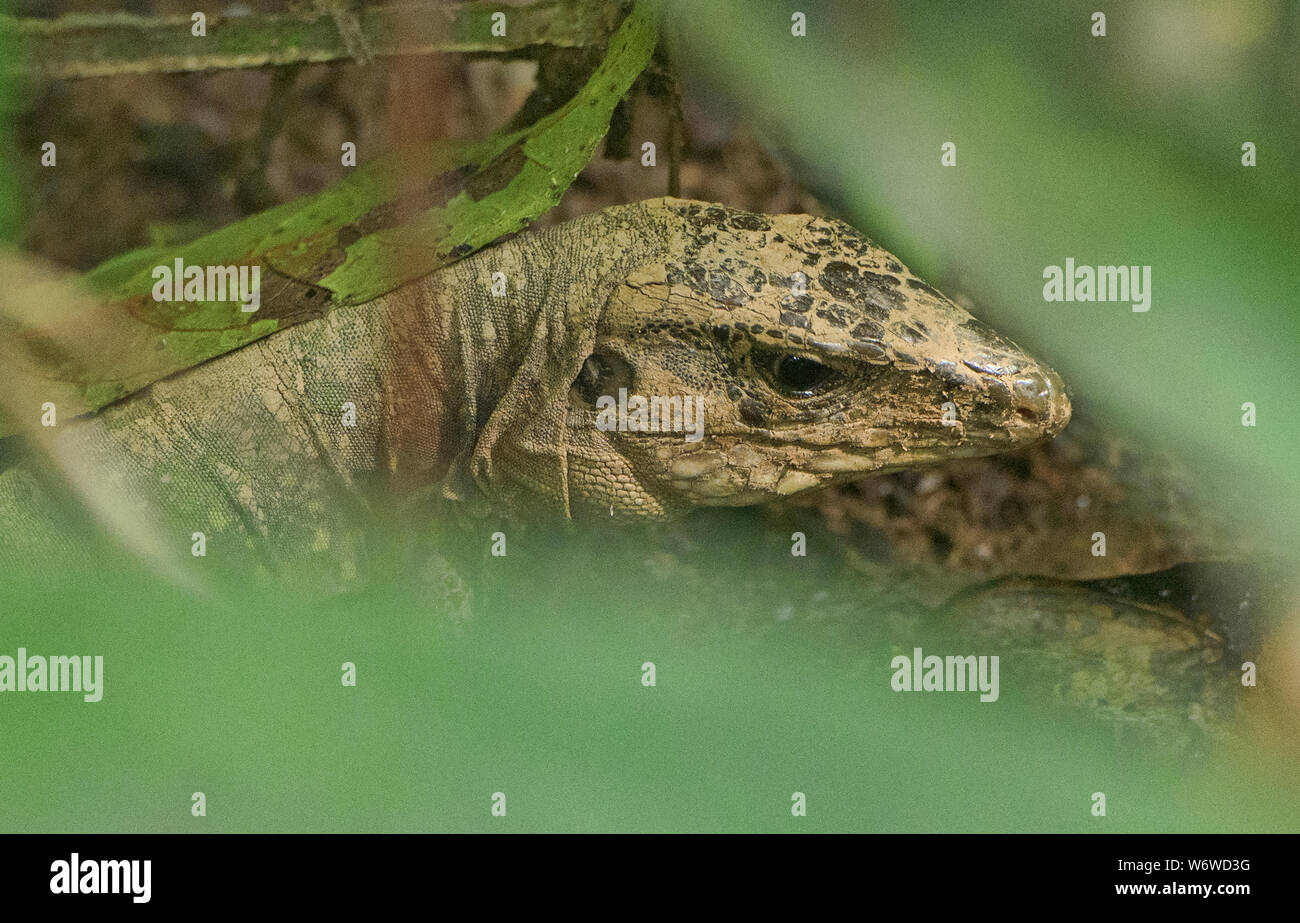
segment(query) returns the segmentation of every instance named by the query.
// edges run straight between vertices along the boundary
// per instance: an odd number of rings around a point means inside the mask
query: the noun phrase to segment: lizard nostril
[[[1011,388],[1014,418],[1019,422],[1036,429],[1046,429],[1054,432],[1059,430],[1069,418],[1069,405],[1062,382],[1058,375],[1049,369],[1034,368],[1023,372],[1013,380]]]
[[[1014,398],[1015,413],[1020,419],[1033,423],[1049,415],[1052,402],[1055,398],[1053,385],[1047,376],[1034,369],[1020,374],[1013,381],[1011,390]]]

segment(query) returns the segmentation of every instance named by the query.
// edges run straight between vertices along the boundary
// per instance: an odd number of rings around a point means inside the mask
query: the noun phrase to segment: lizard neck
[[[372,303],[383,342],[378,351],[378,430],[376,436],[376,464],[402,489],[438,484],[445,495],[463,498],[471,491],[468,462],[481,434],[511,388],[526,359],[542,312],[553,306],[528,283],[529,275],[546,276],[546,262],[524,266],[516,250],[480,254],[411,283]]]
[[[437,485],[444,496],[466,500],[484,494],[507,500],[537,494],[567,506],[568,398],[570,387],[594,345],[600,311],[632,267],[652,258],[662,247],[662,239],[634,206],[616,215],[600,214],[524,235],[474,255],[391,293],[376,304],[385,341],[380,354],[378,461],[400,488]]]

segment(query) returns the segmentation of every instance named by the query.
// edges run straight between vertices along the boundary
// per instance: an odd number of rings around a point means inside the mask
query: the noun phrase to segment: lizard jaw
[[[922,433],[903,439],[898,430],[915,428],[916,423],[875,423],[846,440],[843,426],[792,431],[763,430],[757,443],[747,439],[745,433],[713,434],[713,440],[695,450],[675,455],[668,469],[673,494],[693,505],[732,506],[755,504],[868,477],[963,458],[986,456],[1026,446],[1056,435],[1071,418],[1071,404],[1059,374],[1027,357],[1014,374],[958,373],[968,394],[980,399],[964,408],[970,418],[947,427],[931,420]]]

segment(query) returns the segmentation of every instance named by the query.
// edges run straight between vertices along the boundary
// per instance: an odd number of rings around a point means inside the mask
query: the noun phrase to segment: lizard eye
[[[778,389],[789,396],[803,397],[811,396],[839,376],[834,369],[808,357],[795,354],[785,354],[774,359],[771,364],[771,376]]]

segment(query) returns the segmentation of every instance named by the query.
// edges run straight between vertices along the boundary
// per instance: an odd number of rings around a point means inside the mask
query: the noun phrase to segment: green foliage
[[[606,55],[580,92],[560,108],[522,129],[500,132],[482,141],[429,144],[360,165],[348,178],[316,194],[262,212],[179,247],[148,247],[116,257],[87,274],[84,282],[105,304],[78,317],[60,319],[56,348],[47,349],[62,412],[94,411],[158,380],[335,308],[367,301],[524,228],[557,203],[607,131],[613,109],[649,61],[657,40],[657,24],[644,3],[634,8],[610,40]],[[263,267],[260,310],[245,313],[237,301],[184,303],[153,299],[153,268],[180,258],[185,266],[257,265]],[[38,340],[47,334],[39,328],[26,334]]]

